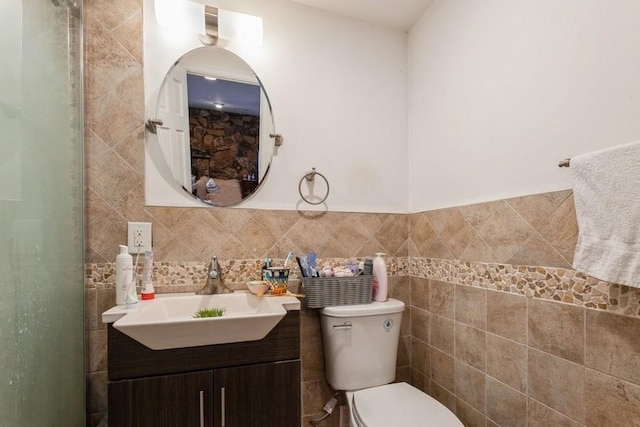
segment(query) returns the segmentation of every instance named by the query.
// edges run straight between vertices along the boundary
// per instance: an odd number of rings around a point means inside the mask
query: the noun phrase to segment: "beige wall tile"
[[[142,41],[143,15],[141,10],[118,25],[113,31],[114,36],[141,65],[143,62],[143,45]]]
[[[584,363],[584,324],[585,312],[584,308],[574,306],[566,304],[551,303],[535,298],[529,300],[528,315],[528,343],[531,347],[545,351],[568,360],[578,363]]]
[[[497,257],[496,262],[506,262],[522,245],[527,240],[534,230],[518,213],[505,202],[501,202],[497,207],[495,214],[489,219],[479,231],[480,235],[486,243],[490,246]]]
[[[411,335],[425,343],[429,343],[429,332],[430,314],[426,311],[415,307],[411,307]]]
[[[505,200],[511,206],[526,220],[536,229],[543,227],[551,216],[571,194],[571,190],[563,190],[561,191],[524,196]]]
[[[107,394],[107,388],[108,380],[106,371],[88,373],[89,385],[87,399],[87,413],[90,414],[102,413],[106,412],[107,406],[107,402],[106,398]]]
[[[640,425],[640,387],[604,374],[588,369],[586,376],[586,392],[587,426],[627,427]]]
[[[483,413],[473,408],[460,399],[456,399],[456,408],[455,413],[465,427],[485,427],[486,419]]]
[[[97,289],[97,299],[96,303],[97,315],[97,323],[98,329],[106,329],[107,325],[102,322],[101,317],[102,313],[106,311],[115,305],[115,295],[116,297],[115,287],[110,289]]]
[[[416,277],[411,277],[411,305],[421,308],[425,310],[429,310],[429,280],[424,278]]]
[[[427,219],[425,213],[410,214],[409,224],[410,230],[410,237],[418,253],[413,256],[421,256],[421,254],[426,254],[428,250],[432,245],[437,234]]]
[[[528,358],[528,395],[533,398],[577,421],[583,423],[585,419],[585,367],[540,351],[529,349]]]
[[[486,329],[486,290],[481,288],[462,285],[455,285],[455,317],[456,321],[484,330]]]
[[[453,208],[444,208],[446,209],[441,209],[429,211],[423,213],[433,228],[438,234],[442,234],[451,215],[453,214],[454,210]]]
[[[107,371],[107,329],[99,329],[88,332],[89,360],[88,372],[93,373],[103,371]]]
[[[405,256],[408,254],[398,254],[402,249],[408,238],[408,229],[409,223],[407,215],[389,215],[386,219],[383,224],[374,236],[383,246],[384,250],[381,252],[385,252],[390,256]]]
[[[470,225],[476,229],[474,230],[480,230],[486,222],[495,212],[499,203],[498,201],[491,201],[493,202],[488,202],[470,205],[462,206],[458,208],[460,212]]]
[[[487,374],[500,381],[521,392],[526,392],[527,378],[527,347],[523,345],[510,340],[505,339],[493,334],[487,334],[486,340],[487,358]]]
[[[625,380],[640,385],[640,319],[627,317],[587,309],[586,316],[586,339],[585,366]]]
[[[85,289],[84,299],[85,301],[84,314],[85,312],[85,332],[92,331],[97,329],[100,322],[98,318],[97,307],[97,291],[94,287],[90,289]]]
[[[413,386],[422,391],[428,394],[431,394],[431,386],[429,377],[421,372],[415,369],[411,369],[411,377],[409,383]]]
[[[464,363],[457,361],[455,365],[455,389],[456,397],[484,414],[485,406],[485,374],[482,372]]]
[[[410,336],[411,334],[411,308],[409,305],[405,305],[405,309],[402,313],[401,328],[401,336]]]
[[[453,319],[455,312],[454,298],[455,286],[452,284],[435,280],[430,280],[429,297],[429,308],[432,313],[444,316]]]
[[[353,217],[344,218],[333,234],[331,235],[335,237],[340,237],[340,241],[343,245],[347,253],[357,253],[372,236],[372,232],[362,220],[359,216],[354,215]]]
[[[556,267],[563,268],[571,268],[571,264],[555,249],[537,232],[534,232],[529,238],[507,262],[515,265],[535,265]]]
[[[445,406],[451,411],[455,413],[455,401],[456,399],[454,394],[433,380],[431,383],[431,390],[430,395],[441,403]]]
[[[92,0],[85,3],[86,7],[85,13],[92,15],[103,24],[106,28],[111,29],[130,18],[141,10],[142,4],[141,0]]]
[[[325,380],[324,355],[320,322],[317,310],[303,310],[300,317],[301,323],[300,333],[301,333],[300,339],[301,361],[302,369],[301,371],[302,381],[318,381]]]
[[[459,257],[460,259],[465,261],[488,262],[493,262],[497,257],[493,251],[477,232],[475,236],[472,240],[467,247]]]
[[[139,127],[142,123],[142,117],[140,112],[135,110],[120,99],[113,92],[108,92],[94,100],[85,107],[85,115],[86,125],[103,141],[109,146],[113,146]]]
[[[395,382],[402,382],[409,383],[410,385],[411,379],[411,370],[410,366],[406,365],[408,366],[398,367],[396,369],[396,377],[394,381]],[[427,392],[429,391],[424,391]]]
[[[455,258],[459,258],[466,248],[471,242],[475,236],[476,232],[471,225],[469,225],[462,215],[459,210],[454,208],[451,213],[440,235],[442,240]]]
[[[527,337],[527,299],[520,295],[511,294],[503,292],[487,291],[487,331],[491,332],[506,338],[522,343],[526,343]]]
[[[485,331],[474,328],[460,323],[455,323],[455,358],[464,362],[484,372],[486,369],[486,346]]]
[[[454,342],[455,338],[454,331],[454,321],[445,317],[437,315],[431,315],[430,320],[430,343],[431,345],[448,354],[453,356],[454,352]]]
[[[391,298],[397,299],[405,303],[405,306],[408,307],[411,303],[411,281],[410,277],[406,276],[388,276],[388,297]]]
[[[486,391],[486,416],[501,426],[519,427],[523,427],[527,426],[527,396],[504,384],[487,376]]]
[[[429,378],[431,374],[430,351],[429,345],[417,339],[413,338],[411,340],[411,367],[417,372]]]
[[[583,425],[537,401],[533,399],[528,399],[528,413],[527,417],[528,427],[581,427]]]
[[[396,364],[397,367],[409,367],[411,363],[411,352],[412,340],[410,335],[406,335],[400,337],[398,346]]]
[[[455,365],[453,357],[439,350],[434,347],[430,347],[431,359],[431,379],[436,382],[441,386],[452,392],[454,391],[455,381]]]
[[[450,250],[444,241],[440,237],[436,237],[433,242],[431,246],[425,251],[423,251],[423,256],[431,258],[450,259],[455,259],[455,257]]]
[[[539,229],[541,235],[570,263],[572,263],[578,235],[578,228],[573,195],[570,195],[561,205],[549,218],[545,225]]]

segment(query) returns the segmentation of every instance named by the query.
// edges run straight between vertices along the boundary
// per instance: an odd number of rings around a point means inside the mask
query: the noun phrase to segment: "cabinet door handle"
[[[205,427],[205,423],[204,404],[204,390],[203,392],[201,389],[199,398],[200,400],[200,427]]]
[[[226,392],[225,387],[222,387],[221,390],[221,427],[226,427],[226,407],[225,409],[226,404],[225,400],[226,396],[225,397]]]

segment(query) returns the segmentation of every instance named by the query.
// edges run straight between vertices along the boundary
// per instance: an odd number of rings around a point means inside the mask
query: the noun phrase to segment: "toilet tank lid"
[[[398,313],[404,311],[405,305],[403,302],[392,298],[390,298],[384,302],[373,302],[368,304],[333,306],[322,308],[320,311],[321,315],[333,317],[354,317]]]

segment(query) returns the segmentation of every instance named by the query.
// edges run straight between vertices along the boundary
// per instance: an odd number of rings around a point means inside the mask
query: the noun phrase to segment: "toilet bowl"
[[[406,383],[394,383],[397,353],[402,316],[405,306],[403,302],[391,298],[384,302],[373,302],[369,304],[326,307],[320,310],[327,380],[334,389],[345,391],[348,404],[351,427],[464,427],[458,418],[443,405],[425,393]]]

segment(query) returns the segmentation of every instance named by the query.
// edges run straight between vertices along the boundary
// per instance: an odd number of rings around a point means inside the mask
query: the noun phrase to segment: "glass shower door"
[[[82,89],[81,8],[70,0],[1,0],[0,5],[0,426],[83,426],[85,422],[84,397],[85,387],[83,338],[84,332],[82,192]]]

